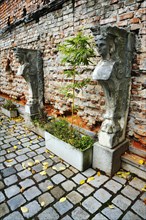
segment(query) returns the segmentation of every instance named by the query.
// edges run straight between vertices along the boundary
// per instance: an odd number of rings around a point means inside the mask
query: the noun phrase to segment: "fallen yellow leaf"
[[[100,176],[101,174],[99,170],[97,173],[97,176]]]
[[[110,209],[114,209],[116,207],[114,205],[110,205],[108,206]]]
[[[20,190],[21,193],[23,193],[25,189],[25,188],[22,187]]]
[[[62,166],[58,168],[60,169],[58,170],[65,170],[66,168]]]
[[[5,161],[8,163],[9,163],[13,161],[13,159],[10,159]]]
[[[81,180],[80,183],[81,185],[85,183],[85,180]]]
[[[142,191],[146,192],[146,184],[142,189]]]
[[[24,206],[22,208],[21,206],[21,210],[24,214],[25,213],[29,212],[28,208]]]
[[[45,149],[46,154],[47,153],[49,153],[51,152],[47,149]]]
[[[139,164],[142,165],[146,164],[145,163],[145,161],[143,160],[139,160]]]
[[[87,180],[87,182],[89,182],[95,179],[94,177],[89,177]]]
[[[40,203],[42,207],[45,205],[45,202],[43,201]]]
[[[62,197],[59,201],[59,202],[63,202],[66,201],[66,197]]]
[[[50,185],[46,188],[49,190],[53,188],[54,187]]]
[[[15,146],[12,148],[16,149],[19,147]]]
[[[43,162],[42,164],[45,166],[49,164],[48,162]]]
[[[42,176],[47,174],[46,171],[42,171],[41,170],[40,175],[42,175]]]
[[[30,161],[28,162],[28,166],[33,166],[34,164],[34,162]]]
[[[41,162],[39,160],[35,160],[35,164],[39,164]]]
[[[26,168],[26,167],[25,163],[22,163],[22,166],[25,170]]]
[[[57,170],[57,169],[54,165],[52,168],[53,170]]]

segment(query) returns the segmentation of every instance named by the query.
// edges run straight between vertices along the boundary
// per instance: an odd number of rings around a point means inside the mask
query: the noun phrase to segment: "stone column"
[[[130,72],[131,74],[131,65],[134,48],[134,38],[133,34],[123,29],[120,29],[116,27],[104,26],[99,29],[96,27],[91,29],[95,38],[96,45],[98,48],[99,55],[101,56],[101,60],[97,65],[93,73],[93,79],[99,81],[103,89],[105,95],[106,105],[106,110],[103,123],[102,123],[100,131],[98,135],[98,142],[94,143],[93,162],[93,167],[105,171],[108,175],[112,175],[119,170],[121,163],[120,156],[127,150],[128,146],[128,142],[125,138],[125,136],[129,106],[130,97],[131,79]]]
[[[37,115],[38,115],[42,114],[43,110],[44,89],[43,76],[43,62],[41,54],[42,53],[38,50],[27,49],[19,48],[14,48],[15,57],[19,60],[18,61],[20,64],[19,68],[16,75],[23,76],[27,83],[29,92],[28,90],[29,95],[25,108],[25,115],[26,120],[31,121],[29,120]]]

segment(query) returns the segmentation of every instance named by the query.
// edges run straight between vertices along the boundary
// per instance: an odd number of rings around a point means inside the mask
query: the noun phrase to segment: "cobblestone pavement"
[[[143,191],[146,183],[142,179],[133,176],[128,180],[127,180],[116,175],[111,178],[108,177],[91,168],[84,172],[80,172],[71,166],[68,165],[56,156],[46,152],[44,139],[40,137],[32,132],[28,131],[23,122],[19,119],[11,120],[0,113],[0,197],[0,219],[9,220],[21,220],[25,219],[54,220],[60,219],[65,220],[83,220],[87,219],[98,220],[104,220],[109,219],[114,220],[118,219],[127,220],[138,220],[146,218],[146,192]]]

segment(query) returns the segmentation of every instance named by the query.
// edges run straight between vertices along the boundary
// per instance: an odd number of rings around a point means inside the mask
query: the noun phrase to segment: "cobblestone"
[[[24,218],[25,216],[28,220],[29,219],[39,212],[41,209],[41,208],[37,201],[34,201],[29,203],[24,207],[28,208],[28,212],[24,213],[23,212]]]
[[[101,207],[101,203],[97,201],[94,197],[91,196],[89,197],[82,203],[83,207],[85,207],[87,210],[88,211],[91,213],[93,213],[97,211],[99,211],[97,210]]]
[[[144,181],[138,177],[127,180],[116,175],[110,178],[101,172],[100,176],[97,175],[97,170],[90,168],[83,172],[78,171],[77,169],[69,165],[56,156],[50,157],[50,153],[45,153],[45,143],[43,138],[40,138],[31,131],[28,135],[28,131],[23,128],[24,124],[9,120],[8,121],[6,116],[1,125],[2,129],[0,132],[0,136],[3,138],[0,143],[0,152],[1,162],[0,167],[1,171],[0,178],[0,219],[9,220],[26,220],[24,219],[39,220],[89,220],[96,220],[145,220],[145,208],[144,201],[146,197],[146,193],[141,190],[145,185]],[[48,162],[49,166],[46,170],[46,175],[41,175],[40,173],[43,169],[43,162]],[[29,212],[23,214],[20,207],[24,206],[28,208]],[[9,130],[13,128],[13,132],[15,139],[12,140],[11,133],[7,134],[7,127]],[[35,160],[40,160],[39,164],[31,166],[27,162],[35,162]],[[12,158],[15,164],[5,161]],[[58,201],[63,197],[67,199],[63,202]],[[13,145],[17,145],[19,149],[15,149]],[[85,180],[85,183],[81,183],[80,180]],[[95,178],[88,181],[89,177]],[[111,209],[109,205],[115,206]],[[3,141],[9,142],[4,144]],[[10,165],[12,167],[5,167]],[[56,167],[56,170],[52,167]]]
[[[29,201],[41,194],[40,190],[35,186],[34,186],[30,188],[23,193],[26,199]]]
[[[71,209],[73,206],[70,202],[66,200],[65,202],[57,202],[54,206],[57,211],[62,215]]]
[[[16,211],[12,213],[2,220],[24,220],[23,216],[17,211]]]
[[[6,189],[5,188],[5,193],[8,198],[9,198],[19,193],[20,192],[20,188],[16,185],[14,185],[10,187]]]

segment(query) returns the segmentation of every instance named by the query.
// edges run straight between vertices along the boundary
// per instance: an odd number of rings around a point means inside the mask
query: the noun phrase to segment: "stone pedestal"
[[[113,175],[120,169],[121,165],[121,155],[127,150],[129,145],[129,141],[127,140],[126,140],[114,148],[108,148],[101,145],[97,142],[94,144],[93,151],[93,168],[97,168],[103,171],[108,175],[111,176]]]

